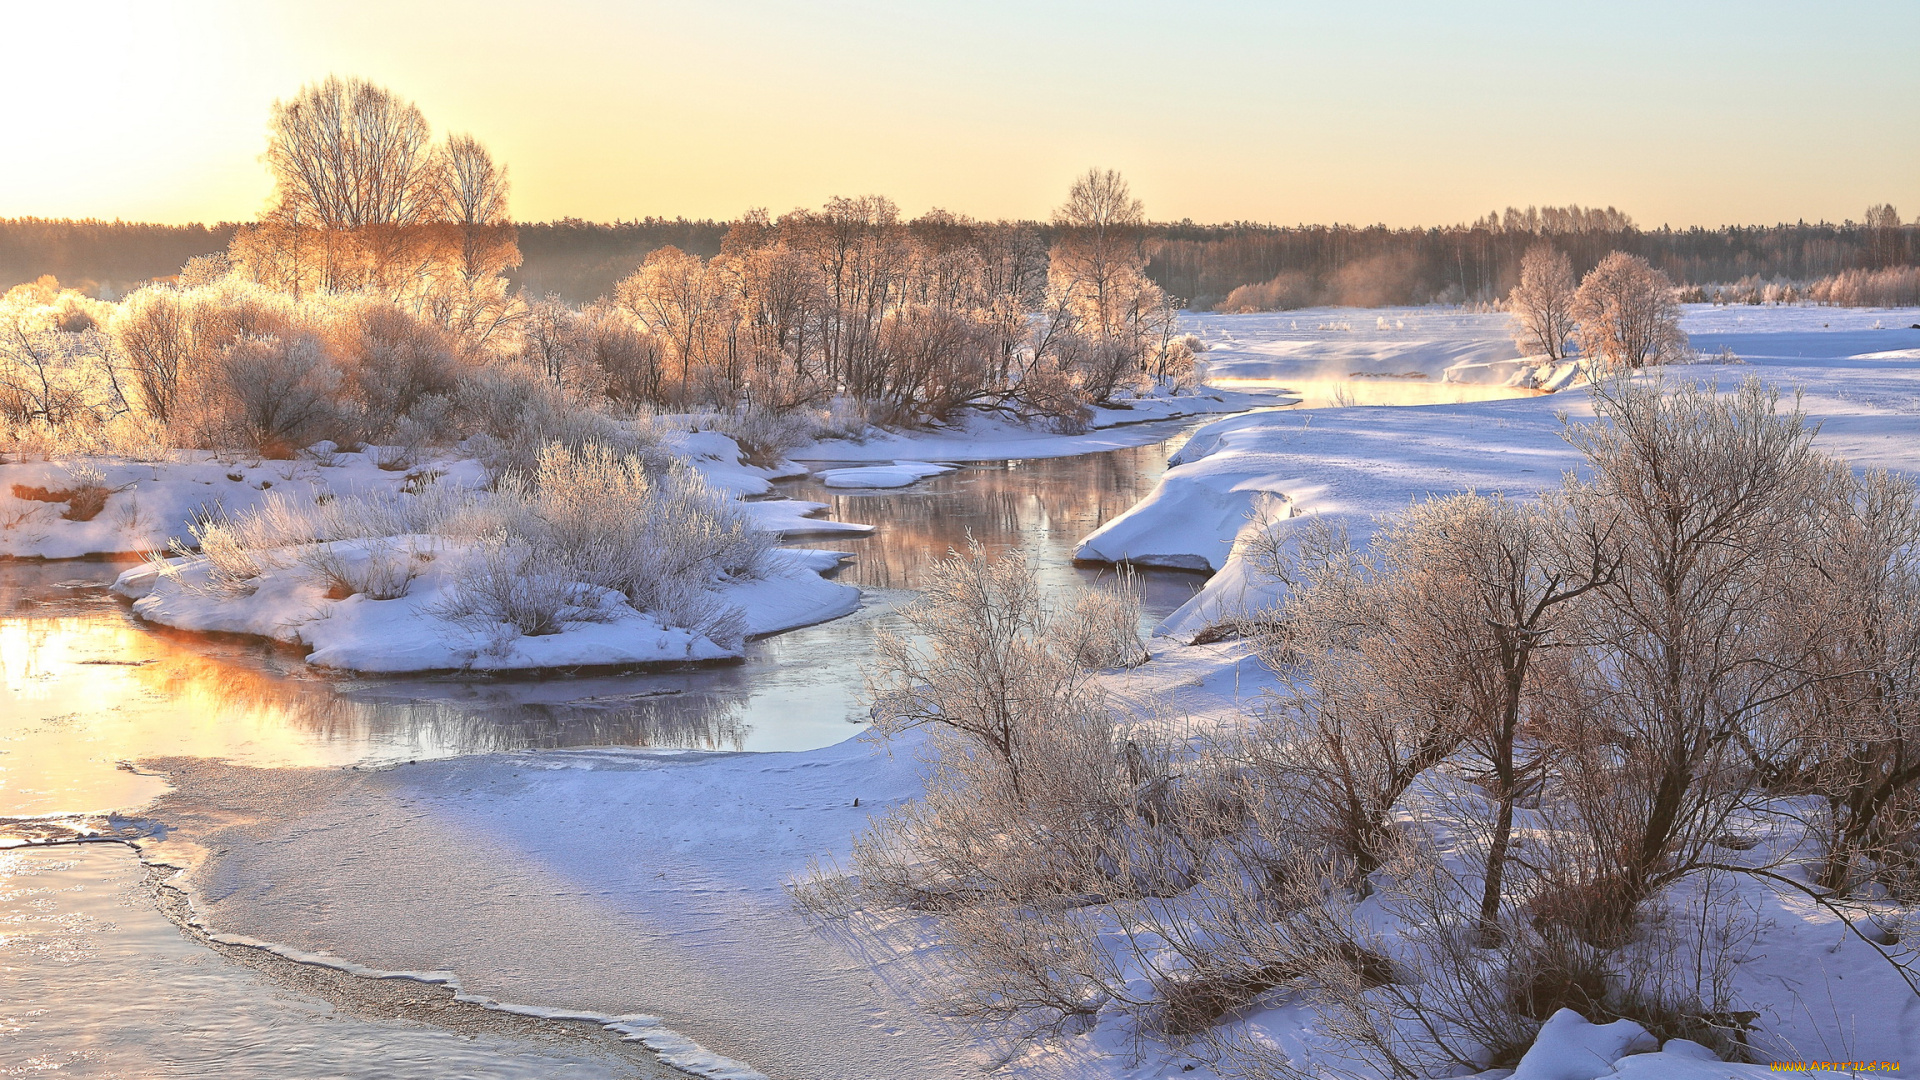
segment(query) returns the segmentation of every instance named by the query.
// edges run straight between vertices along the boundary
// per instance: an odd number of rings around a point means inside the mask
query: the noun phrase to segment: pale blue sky
[[[0,216],[95,216],[174,220],[252,217],[267,194],[260,157],[269,102],[328,72],[371,77],[416,100],[439,129],[472,130],[512,167],[517,217],[731,216],[752,205],[779,211],[839,194],[887,193],[915,214],[935,205],[984,217],[1046,215],[1074,173],[1092,164],[1122,169],[1158,219],[1452,223],[1510,204],[1613,204],[1649,226],[1857,217],[1869,202],[1891,200],[1911,219],[1920,208],[1920,2],[1523,4],[1010,2],[914,3],[705,0],[701,3],[348,0],[109,0],[83,9],[0,0],[1,35],[31,45],[18,66],[0,65]]]

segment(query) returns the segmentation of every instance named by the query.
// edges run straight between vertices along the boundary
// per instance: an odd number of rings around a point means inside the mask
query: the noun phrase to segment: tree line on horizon
[[[1701,301],[1770,299],[1811,298],[1810,286],[1824,279],[1888,271],[1920,262],[1920,223],[1902,223],[1895,207],[1881,203],[1858,221],[1643,230],[1618,211],[1571,208],[1509,209],[1467,224],[1426,228],[1301,224],[1146,222],[1142,229],[1148,279],[1193,310],[1259,309],[1326,304],[1480,303],[1504,297],[1518,281],[1522,257],[1538,239],[1551,239],[1583,273],[1614,249],[1639,255]],[[0,290],[49,275],[90,295],[115,298],[147,281],[171,277],[195,256],[225,251],[242,223],[170,224],[24,217],[0,220]],[[582,304],[606,295],[654,251],[669,246],[708,258],[718,254],[733,220],[649,217],[607,223],[577,219],[514,223],[523,263],[507,274],[512,288]],[[1052,222],[994,222],[998,226],[1029,228],[1050,241]]]

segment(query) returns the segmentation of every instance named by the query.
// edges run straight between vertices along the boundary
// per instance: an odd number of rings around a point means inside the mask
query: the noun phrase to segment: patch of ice
[[[953,471],[957,466],[914,461],[896,461],[889,465],[882,465],[828,469],[818,474],[824,484],[829,487],[854,488],[893,488],[904,487],[925,478]]]

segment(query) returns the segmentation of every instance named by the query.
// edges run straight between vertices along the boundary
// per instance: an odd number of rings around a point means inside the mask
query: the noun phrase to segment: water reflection
[[[179,634],[136,623],[105,589],[126,563],[0,563],[0,817],[137,808],[162,790],[161,781],[122,764],[167,756],[219,758],[260,766],[343,766],[521,749],[601,745],[698,750],[798,750],[839,742],[865,720],[863,665],[878,629],[895,622],[894,609],[913,595],[925,566],[972,535],[995,551],[1018,550],[1038,565],[1050,587],[1091,580],[1108,571],[1071,566],[1077,540],[1145,496],[1194,422],[1163,427],[1170,441],[1073,458],[974,465],[897,492],[848,492],[805,479],[784,484],[782,493],[828,503],[835,517],[882,526],[873,537],[819,541],[811,546],[855,552],[840,577],[863,588],[863,609],[848,618],[755,642],[741,666],[627,675],[514,680],[339,678],[310,670],[292,649],[252,640]],[[1199,574],[1143,573],[1147,625],[1183,603],[1204,579]]]
[[[173,755],[222,758],[269,766],[318,766],[384,762],[515,749],[595,745],[733,750],[746,746],[745,689],[712,672],[666,673],[641,680],[604,678],[507,683],[337,681],[313,674],[285,650],[242,641],[157,633],[133,623],[116,605],[85,613],[0,618],[0,702],[0,816],[93,811],[140,804],[160,791],[157,780],[120,766],[122,762]]]
[[[1147,496],[1165,469],[1167,456],[1185,440],[1176,440],[1075,458],[1021,460],[970,465],[905,489],[868,492],[830,488],[811,478],[792,482],[784,494],[829,504],[832,517],[880,524],[881,530],[873,538],[819,542],[808,546],[855,552],[855,558],[840,572],[839,579],[864,587],[915,589],[927,563],[964,544],[968,533],[993,552],[1019,551],[1041,568],[1042,580],[1050,585],[1083,584],[1109,574],[1109,570],[1071,566],[1071,556],[1080,539]],[[1185,602],[1204,581],[1204,575],[1156,571],[1140,575],[1148,626]]]

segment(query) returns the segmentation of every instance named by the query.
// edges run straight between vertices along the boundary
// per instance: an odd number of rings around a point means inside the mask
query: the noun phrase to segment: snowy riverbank
[[[593,749],[495,754],[378,770],[261,770],[193,760],[162,764],[177,789],[148,811],[168,828],[150,856],[194,865],[189,881],[205,921],[222,931],[388,971],[451,971],[469,995],[611,1016],[643,1012],[703,1047],[771,1077],[917,1080],[992,1073],[1022,1080],[1213,1080],[1221,1074],[1199,1050],[1155,1043],[1109,1011],[1085,1027],[1025,1049],[986,1042],[922,1010],[947,977],[932,922],[910,915],[823,934],[796,916],[783,889],[817,858],[845,857],[854,831],[922,790],[912,743],[886,750],[854,739],[824,749],[782,754],[675,754]],[[1224,420],[1198,432],[1153,497],[1088,538],[1091,553],[1184,555],[1223,572],[1169,626],[1194,626],[1236,595],[1232,543],[1256,506],[1283,523],[1296,511],[1338,516],[1363,540],[1374,518],[1423,496],[1468,487],[1520,494],[1554,484],[1573,461],[1555,415],[1590,416],[1578,391],[1549,397],[1264,413]],[[1758,1052],[1790,1060],[1920,1058],[1920,1002],[1871,944],[1851,935],[1832,912],[1798,894],[1746,879],[1714,900],[1753,928],[1731,978]],[[1873,328],[1887,313],[1800,309],[1691,309],[1686,324],[1703,354],[1728,344],[1746,364],[1675,369],[1673,377],[1734,380],[1753,372],[1789,390],[1803,385],[1824,448],[1855,463],[1920,472],[1920,331]],[[1254,711],[1276,680],[1239,641],[1192,647],[1163,636],[1145,667],[1105,677],[1117,697],[1205,727]],[[1767,1068],[1709,1062],[1684,1041],[1557,1020],[1512,1076],[1590,1080],[1601,1076],[1735,1080],[1771,1075]],[[1296,999],[1273,998],[1230,1021],[1248,1038],[1284,1048],[1306,1067],[1333,1063],[1324,1020]],[[997,444],[981,439],[903,439],[864,458],[837,444],[814,460],[960,460]],[[1253,353],[1261,317],[1200,316],[1193,323],[1233,333]],[[1439,815],[1471,791],[1423,792],[1421,813]],[[1026,434],[997,442],[1003,454],[1024,454],[1045,442]],[[1387,915],[1362,905],[1361,916],[1388,927]]]

